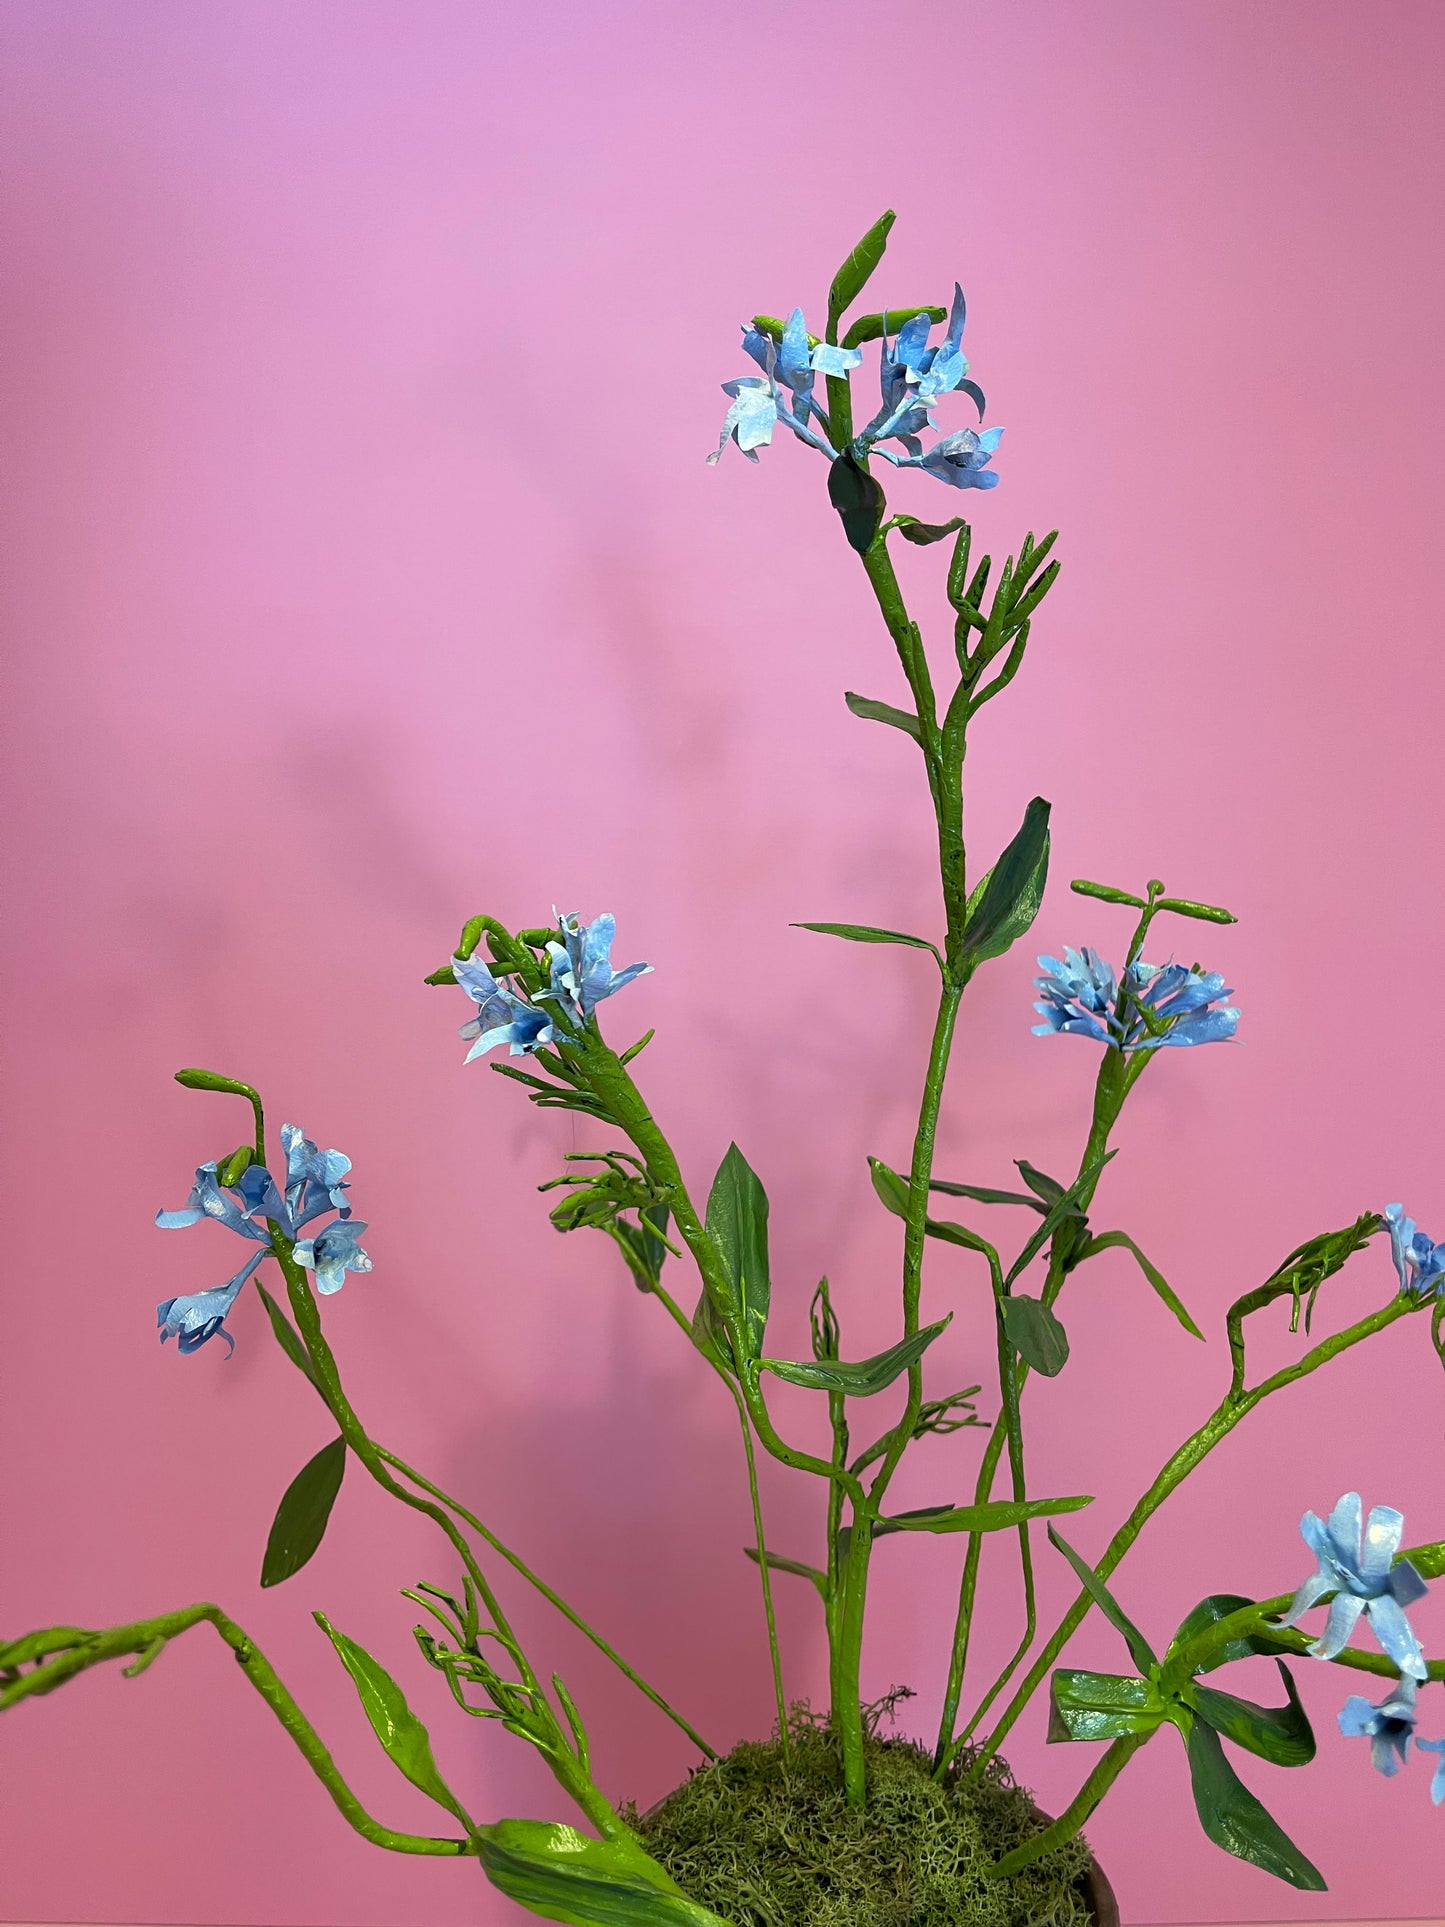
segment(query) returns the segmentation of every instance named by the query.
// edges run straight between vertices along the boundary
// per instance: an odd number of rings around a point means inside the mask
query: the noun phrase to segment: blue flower
[[[985,405],[983,393],[974,382],[965,379],[969,365],[960,348],[967,309],[961,287],[956,284],[945,338],[935,347],[927,346],[932,324],[927,312],[913,316],[902,326],[891,350],[884,335],[880,365],[880,378],[883,406],[859,437],[865,447],[884,439],[901,439],[914,458],[922,453],[916,437],[931,424],[931,409],[942,394],[958,389],[971,395],[982,417]]]
[[[529,1053],[552,1043],[556,1034],[552,1015],[521,998],[497,981],[481,960],[455,958],[452,965],[454,977],[479,1007],[478,1016],[459,1028],[461,1037],[475,1039],[464,1062],[469,1062],[499,1044],[508,1043],[512,1057]]]
[[[838,455],[825,435],[809,426],[809,416],[826,419],[812,397],[814,373],[839,374],[861,362],[861,352],[820,344],[809,351],[801,310],[794,309],[779,344],[756,329],[745,329],[743,348],[764,370],[763,378],[741,377],[721,385],[731,400],[716,450],[707,457],[708,465],[716,465],[730,438],[750,461],[757,462],[756,448],[770,444],[774,425],[780,420],[800,439],[833,461]],[[785,404],[779,373],[787,385],[794,409]]]
[[[1087,947],[1080,953],[1066,946],[1063,962],[1043,954],[1037,960],[1045,974],[1034,981],[1044,998],[1033,1006],[1047,1021],[1032,1027],[1035,1035],[1080,1034],[1123,1051],[1192,1045],[1233,1038],[1240,1012],[1218,1001],[1232,994],[1219,973],[1205,973],[1177,964],[1156,966],[1140,961],[1129,966],[1122,987],[1110,965]]]
[[[221,1287],[200,1293],[170,1298],[157,1306],[157,1320],[162,1345],[172,1336],[176,1337],[180,1354],[191,1354],[218,1334],[226,1340],[228,1358],[234,1350],[234,1340],[223,1323],[244,1284],[265,1258],[266,1252],[257,1252],[234,1277]]]
[[[219,1185],[217,1164],[213,1161],[197,1169],[192,1190],[185,1206],[175,1211],[162,1210],[157,1213],[156,1224],[162,1228],[184,1228],[209,1218],[244,1237],[269,1244],[269,1232],[254,1220],[253,1214],[270,1215],[264,1208],[268,1203],[274,1208],[281,1204],[265,1167],[251,1166],[233,1189],[241,1194],[241,1203]]]
[[[1292,1625],[1327,1595],[1334,1594],[1324,1634],[1309,1649],[1315,1656],[1328,1661],[1343,1651],[1362,1612],[1367,1618],[1379,1644],[1401,1673],[1422,1681],[1427,1675],[1423,1654],[1403,1609],[1423,1597],[1429,1588],[1409,1559],[1396,1559],[1403,1528],[1403,1515],[1393,1508],[1378,1505],[1370,1510],[1361,1539],[1361,1498],[1354,1492],[1341,1498],[1326,1523],[1311,1511],[1303,1515],[1301,1533],[1318,1560],[1318,1570],[1298,1588],[1283,1624]]]
[[[1393,1257],[1402,1293],[1427,1295],[1445,1293],[1445,1244],[1436,1244],[1418,1230],[1415,1221],[1405,1215],[1401,1203],[1387,1205],[1384,1214],[1390,1237]]]
[[[373,1269],[373,1260],[359,1245],[359,1236],[368,1229],[366,1222],[353,1220],[335,1220],[310,1239],[297,1242],[292,1253],[296,1262],[315,1273],[317,1289],[328,1296],[343,1287],[345,1272],[368,1273]]]
[[[615,918],[606,912],[584,926],[576,913],[563,913],[558,919],[561,942],[551,941],[547,946],[551,964],[551,988],[547,994],[561,1001],[566,1009],[585,1022],[591,1015],[597,1003],[610,996],[637,977],[651,971],[652,965],[638,962],[617,973],[612,970],[609,956],[615,936]]]
[[[336,1209],[344,1217],[350,1216],[351,1208],[345,1194],[348,1188],[346,1175],[352,1167],[350,1159],[336,1150],[320,1151],[299,1126],[283,1123],[279,1134],[287,1159],[286,1206],[296,1227],[302,1226],[329,1209]]]
[[[1361,1695],[1351,1695],[1338,1717],[1340,1732],[1347,1737],[1369,1737],[1371,1741],[1371,1762],[1375,1770],[1391,1778],[1406,1761],[1418,1716],[1416,1703],[1417,1683],[1413,1677],[1404,1677],[1395,1683],[1382,1701],[1374,1706]]]
[[[958,488],[990,489],[999,485],[1000,475],[987,467],[1004,432],[1000,426],[980,432],[967,428],[943,437],[925,452],[914,451],[899,457],[881,446],[877,452],[894,465],[917,467]]]
[[[1416,1738],[1415,1744],[1420,1752],[1433,1752],[1441,1756],[1433,1774],[1431,1786],[1431,1801],[1437,1806],[1445,1803],[1445,1736],[1438,1740],[1430,1741]]]

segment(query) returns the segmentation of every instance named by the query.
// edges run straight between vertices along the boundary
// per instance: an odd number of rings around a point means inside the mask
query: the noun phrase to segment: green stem
[[[1100,1578],[1108,1579],[1163,1501],[1250,1411],[1267,1397],[1309,1375],[1340,1354],[1422,1306],[1399,1295],[1382,1308],[1315,1346],[1293,1365],[1281,1369],[1238,1398],[1227,1397],[1206,1422],[1177,1449],[1115,1535],[1094,1567]],[[1089,1609],[1092,1597],[1085,1589],[1080,1594],[1041,1651],[975,1761],[970,1773],[976,1778],[997,1749]]]
[[[1133,1734],[1114,1740],[1089,1775],[1080,1791],[1063,1815],[1002,1858],[989,1869],[990,1879],[1009,1878],[1045,1854],[1072,1840],[1132,1757],[1151,1735]]]
[[[618,1653],[616,1649],[472,1512],[386,1448],[377,1446],[379,1458],[446,1507],[483,1540],[602,1653],[650,1702],[679,1727],[706,1757],[715,1760],[721,1756],[663,1696]]]
[[[781,1758],[785,1768],[791,1763],[791,1741],[771,1585],[750,1420],[745,1402],[738,1393],[737,1406],[746,1457],[756,1548],[761,1579],[773,1680],[778,1715]]]
[[[167,1642],[200,1623],[210,1623],[235,1656],[244,1675],[279,1720],[350,1826],[373,1844],[401,1853],[452,1856],[474,1852],[469,1841],[420,1836],[388,1829],[372,1818],[345,1782],[326,1747],[268,1661],[243,1629],[213,1604],[202,1603],[175,1612],[85,1635],[82,1641],[3,1685],[0,1695],[0,1711],[27,1697],[48,1693],[88,1667],[133,1654],[140,1657],[126,1672],[133,1674],[152,1661]]]

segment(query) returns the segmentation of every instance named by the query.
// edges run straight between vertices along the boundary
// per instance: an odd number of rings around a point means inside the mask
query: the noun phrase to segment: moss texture
[[[741,1744],[725,1758],[701,1769],[648,1815],[629,1814],[649,1849],[691,1897],[739,1927],[1089,1927],[1093,1915],[1078,1885],[1089,1855],[1081,1839],[1042,1858],[1010,1881],[988,1881],[987,1867],[1042,1825],[1029,1796],[996,1758],[976,1786],[934,1781],[928,1752],[909,1741],[868,1734],[866,1753],[869,1802],[861,1813],[844,1803],[840,1747],[827,1725],[798,1708],[791,1723],[794,1758],[785,1774],[778,1740]]]

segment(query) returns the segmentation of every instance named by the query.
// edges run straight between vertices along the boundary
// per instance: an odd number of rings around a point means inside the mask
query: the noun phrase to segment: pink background
[[[398,1670],[477,1812],[562,1817],[562,1798],[518,1743],[456,1718],[413,1652],[400,1585],[453,1577],[444,1549],[351,1471],[326,1545],[304,1576],[264,1596],[255,1581],[275,1500],[327,1427],[246,1297],[234,1360],[157,1349],[156,1299],[221,1281],[240,1248],[208,1229],[162,1238],[149,1220],[243,1130],[240,1108],[168,1081],[195,1061],[255,1080],[272,1110],[350,1152],[376,1270],[325,1307],[353,1394],[378,1436],[467,1495],[722,1744],[766,1729],[770,1698],[732,1407],[599,1240],[555,1237],[531,1188],[596,1139],[460,1059],[461,996],[420,986],[474,909],[529,924],[557,904],[618,913],[620,957],[657,965],[608,1017],[616,1040],[657,1024],[643,1080],[700,1190],[734,1133],[773,1194],[778,1346],[798,1355],[812,1283],[829,1270],[855,1356],[895,1334],[896,1232],[868,1191],[865,1153],[904,1160],[929,1022],[924,962],[790,931],[788,919],[834,917],[933,929],[925,796],[906,743],[845,713],[845,686],[896,699],[902,683],[805,449],[705,469],[746,313],[820,300],[838,256],[885,204],[901,211],[878,296],[900,304],[968,285],[969,351],[1007,433],[997,494],[957,501],[920,476],[890,482],[895,506],[938,517],[966,506],[997,553],[1058,522],[1065,569],[1013,698],[987,711],[971,762],[975,848],[991,857],[1037,788],[1056,803],[1056,871],[1037,937],[1123,948],[1122,924],[1063,887],[1079,872],[1227,901],[1242,922],[1198,942],[1239,989],[1241,1044],[1162,1062],[1142,1086],[1100,1209],[1140,1238],[1214,1335],[1207,1352],[1180,1333],[1119,1255],[1072,1285],[1073,1365],[1028,1395],[1036,1489],[1096,1492],[1073,1537],[1091,1554],[1223,1384],[1222,1311],[1302,1237],[1398,1196],[1445,1233],[1438,1116],[1439,704],[1441,9],[1427,0],[778,5],[774,7],[13,3],[5,9],[12,636],[4,1458],[4,1625],[126,1619],[212,1596],[255,1633],[384,1819],[429,1829],[434,1811],[387,1767],[308,1613],[320,1605]],[[385,1856],[354,1838],[211,1638],[194,1633],[138,1683],[95,1674],[5,1722],[0,1913],[22,1919],[451,1926],[513,1917],[473,1868]],[[1445,1533],[1444,1383],[1416,1321],[1263,1411],[1149,1530],[1118,1591],[1159,1637],[1208,1589],[1280,1590],[1304,1574],[1296,1519],[1351,1486],[1404,1507],[1413,1537]],[[1304,1668],[1323,1756],[1309,1773],[1244,1772],[1333,1885],[1304,1897],[1217,1853],[1197,1831],[1181,1749],[1160,1739],[1090,1830],[1132,1921],[1436,1913],[1445,1829],[1422,1764],[1391,1786],[1331,1730],[1349,1680]],[[1062,1170],[1079,1149],[1093,1048],[1029,1038],[1030,957],[1022,947],[979,978],[962,1028],[939,1168],[1002,1183],[1016,1155]],[[864,1689],[915,1685],[914,1730],[933,1731],[960,1548],[893,1540],[879,1553]],[[591,1723],[605,1785],[649,1803],[686,1772],[688,1746],[523,1590],[506,1588],[542,1662],[561,1667]],[[929,1378],[935,1391],[987,1373],[986,1317],[967,1261],[935,1257],[927,1308],[958,1313]],[[1008,1750],[1047,1806],[1070,1798],[1094,1753],[1043,1746],[1041,1705]],[[790,1691],[823,1696],[823,1638],[811,1592],[780,1583]],[[978,1450],[969,1433],[922,1452],[902,1503],[962,1496]],[[1018,1635],[1011,1552],[999,1549],[975,1692]],[[768,1472],[771,1539],[813,1557],[818,1500]],[[1330,1313],[1356,1316],[1394,1288],[1379,1244],[1333,1290]],[[939,551],[905,559],[918,611],[945,648]],[[1120,1664],[1116,1639],[1091,1627],[1077,1663]],[[817,1415],[802,1393],[776,1402],[795,1433]],[[1445,1643],[1441,1599],[1420,1609],[1427,1644]],[[1070,1591],[1044,1555],[1045,1612]]]

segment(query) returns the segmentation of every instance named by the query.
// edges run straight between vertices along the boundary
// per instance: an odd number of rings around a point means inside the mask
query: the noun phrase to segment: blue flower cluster
[[[859,460],[875,451],[896,467],[917,467],[956,488],[991,489],[1000,477],[988,467],[1004,431],[963,429],[940,437],[925,451],[920,435],[934,428],[933,410],[945,393],[967,393],[983,415],[985,403],[981,389],[967,377],[968,362],[960,350],[967,305],[957,283],[946,331],[940,342],[930,345],[932,322],[927,311],[908,318],[890,347],[885,327],[880,362],[881,407],[850,445]],[[832,462],[840,455],[829,439],[829,417],[813,395],[816,376],[844,376],[863,362],[862,350],[810,341],[801,308],[794,308],[777,342],[754,326],[744,327],[743,351],[763,369],[762,377],[742,377],[722,385],[730,401],[717,448],[706,459],[715,465],[731,439],[753,463],[779,422]],[[904,452],[881,445],[897,442]]]
[[[1384,1217],[1391,1241],[1392,1253],[1402,1294],[1423,1298],[1445,1294],[1445,1244],[1437,1244],[1418,1229],[1415,1221],[1405,1215],[1402,1204],[1394,1203],[1386,1206]]]
[[[1046,1021],[1032,1027],[1035,1035],[1079,1034],[1122,1051],[1193,1045],[1231,1039],[1237,1030],[1239,1011],[1221,1002],[1232,994],[1220,973],[1206,973],[1174,963],[1158,967],[1139,960],[1128,967],[1121,985],[1112,966],[1087,946],[1081,952],[1066,946],[1063,961],[1044,954],[1036,960],[1044,974],[1034,981],[1043,998],[1033,1006]]]
[[[1315,1605],[1330,1600],[1325,1630],[1309,1649],[1318,1659],[1331,1660],[1344,1650],[1362,1615],[1400,1675],[1379,1704],[1352,1694],[1338,1717],[1342,1735],[1370,1738],[1372,1764],[1382,1774],[1392,1777],[1406,1760],[1412,1737],[1418,1750],[1440,1754],[1430,1793],[1435,1804],[1445,1803],[1445,1738],[1433,1742],[1416,1737],[1418,1687],[1428,1676],[1424,1654],[1404,1610],[1427,1594],[1427,1584],[1410,1560],[1398,1557],[1404,1522],[1401,1512],[1388,1506],[1373,1506],[1363,1524],[1361,1496],[1350,1492],[1340,1499],[1326,1523],[1310,1511],[1301,1520],[1301,1533],[1317,1560],[1317,1569],[1299,1588],[1282,1623],[1293,1626]]]
[[[615,936],[615,918],[606,912],[585,925],[576,913],[558,914],[559,938],[548,942],[549,988],[537,993],[537,1001],[529,1001],[499,981],[479,958],[452,960],[454,978],[478,1007],[478,1015],[460,1028],[462,1038],[474,1040],[464,1062],[469,1062],[504,1042],[512,1056],[529,1055],[589,1020],[598,1004],[653,967],[638,962],[617,973],[611,968],[610,955]]]
[[[346,1272],[364,1273],[372,1270],[372,1260],[358,1242],[368,1225],[352,1218],[348,1198],[350,1159],[337,1150],[321,1151],[299,1126],[283,1123],[280,1136],[287,1161],[284,1195],[264,1165],[252,1164],[230,1185],[222,1185],[215,1161],[200,1167],[185,1207],[157,1213],[156,1224],[163,1228],[185,1228],[209,1218],[261,1247],[227,1283],[204,1292],[170,1298],[156,1306],[162,1344],[174,1335],[181,1353],[190,1354],[219,1334],[233,1352],[234,1341],[224,1322],[241,1289],[272,1249],[268,1221],[293,1241],[294,1260],[315,1273],[317,1289],[326,1295],[341,1289]],[[298,1239],[299,1230],[332,1211],[339,1215],[310,1238]]]

